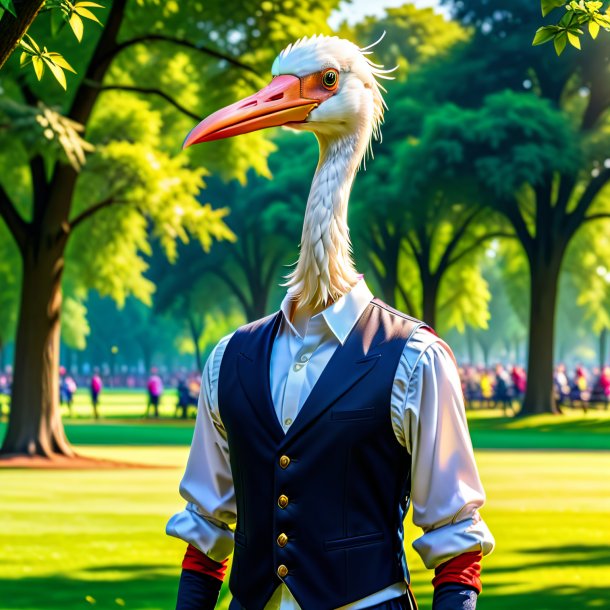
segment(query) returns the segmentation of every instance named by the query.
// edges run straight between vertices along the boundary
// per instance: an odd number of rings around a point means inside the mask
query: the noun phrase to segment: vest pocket
[[[374,407],[370,408],[366,408],[347,410],[335,410],[331,411],[331,420],[354,420],[369,419],[374,417],[375,411]]]
[[[383,532],[376,532],[368,534],[348,537],[332,540],[324,541],[324,547],[326,551],[330,551],[364,546],[374,544],[383,541]]]

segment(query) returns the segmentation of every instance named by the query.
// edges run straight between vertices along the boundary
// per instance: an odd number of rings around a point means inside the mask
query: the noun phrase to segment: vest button
[[[277,538],[277,542],[278,546],[283,547],[281,548],[285,547],[288,542],[288,537],[285,533],[281,533]]]
[[[283,509],[287,507],[289,503],[289,497],[283,494],[279,496],[278,501],[278,506]]]
[[[282,455],[279,460],[279,464],[282,469],[286,469],[290,463],[290,461],[291,461],[289,457],[285,455]]]
[[[288,569],[285,565],[281,564],[277,569],[277,574],[280,578],[284,578],[286,577],[288,573]]]

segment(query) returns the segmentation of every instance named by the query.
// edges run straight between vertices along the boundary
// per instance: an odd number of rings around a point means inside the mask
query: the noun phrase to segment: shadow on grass
[[[123,607],[130,609],[169,610],[175,607],[178,577],[155,571],[142,569],[136,577],[124,578],[115,578],[104,580],[81,578],[71,578],[61,575],[45,577],[28,577],[17,579],[0,579],[0,610],[77,610],[92,609],[117,610]],[[112,568],[116,573],[124,572],[125,568],[121,566]]]
[[[559,584],[549,589],[543,589],[503,595],[498,592],[494,592],[492,586],[486,586],[477,605],[477,610],[515,610],[519,609],[546,610],[607,610],[610,606],[610,599],[607,587],[600,587],[576,586]],[[425,610],[420,605],[420,610]]]
[[[70,578],[61,575],[46,577],[29,577],[18,579],[0,579],[0,610],[77,610],[92,609],[117,610],[124,607],[133,610],[172,610],[175,606],[178,577],[146,567],[139,568],[112,567],[113,572],[131,572],[132,578],[110,578],[106,580]],[[490,583],[479,600],[478,610],[514,610],[518,608],[530,608],[538,610],[588,610],[607,609],[609,605],[608,587],[558,585],[548,589],[535,589],[525,592],[504,594]],[[420,610],[429,610],[429,596],[420,596]],[[225,590],[217,607],[221,609],[227,607],[229,597]]]

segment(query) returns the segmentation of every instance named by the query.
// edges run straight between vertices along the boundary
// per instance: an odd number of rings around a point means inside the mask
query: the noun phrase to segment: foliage
[[[592,39],[597,38],[600,28],[610,31],[610,18],[607,7],[603,12],[605,2],[599,1],[572,0],[568,3],[564,0],[541,0],[542,14],[544,18],[555,9],[563,6],[566,11],[560,20],[556,25],[548,25],[540,27],[536,32],[532,44],[539,45],[553,40],[556,55],[561,55],[568,42],[574,47],[581,50],[580,36],[584,33],[582,28],[586,25]]]
[[[75,73],[74,69],[60,53],[49,51],[46,46],[41,47],[27,32],[18,43],[21,50],[20,59],[20,66],[23,68],[31,64],[36,77],[40,82],[47,67],[62,88],[66,91],[67,85],[64,70]],[[51,34],[54,38],[65,24],[69,25],[78,42],[82,41],[84,28],[83,19],[91,20],[101,26],[103,25],[90,9],[95,8],[104,8],[103,6],[94,2],[84,1],[73,3],[69,0],[46,0],[42,5],[41,12],[52,11],[51,22]],[[12,0],[2,0],[1,6],[15,17],[17,16]]]

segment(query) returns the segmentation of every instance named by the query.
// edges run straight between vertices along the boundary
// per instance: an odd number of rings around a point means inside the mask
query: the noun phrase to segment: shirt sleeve
[[[480,550],[483,555],[490,553],[495,545],[493,536],[478,512],[486,500],[476,465],[466,419],[462,392],[458,371],[452,356],[441,340],[426,330],[418,329],[405,348],[395,378],[392,397],[392,422],[397,439],[411,455],[411,499],[414,523],[423,529],[423,535],[413,542],[413,546],[429,570],[463,553]]]
[[[221,562],[228,557],[233,550],[233,533],[229,528],[236,522],[236,506],[227,439],[218,410],[218,382],[221,360],[231,335],[221,340],[209,357],[204,368],[199,398],[196,425],[185,473],[180,485],[180,494],[187,502],[185,509],[171,517],[166,527],[166,534],[179,538],[192,545],[215,561]]]

